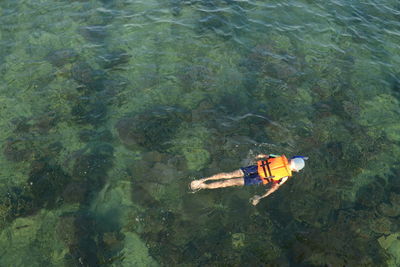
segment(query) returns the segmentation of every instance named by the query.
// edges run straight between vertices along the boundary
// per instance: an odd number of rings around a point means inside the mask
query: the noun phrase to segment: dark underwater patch
[[[46,159],[41,159],[43,160],[38,160],[32,163],[32,167],[31,171],[29,175],[28,184],[30,188],[30,192],[33,196],[35,205],[39,207],[50,208],[54,208],[61,195],[61,194],[65,187],[71,180],[71,179],[59,166],[50,164]]]
[[[51,64],[57,67],[61,67],[69,63],[71,63],[75,62],[78,58],[78,53],[73,49],[59,49],[61,50],[57,50],[49,52],[46,58]]]
[[[95,101],[93,102],[88,99],[82,99],[84,100],[79,103],[78,103],[72,108],[71,113],[77,122],[81,124],[87,124],[98,125],[105,121],[106,120],[107,110],[107,106],[104,102],[100,101]]]
[[[87,41],[95,43],[100,43],[104,41],[104,40],[107,36],[108,35],[106,27],[103,25],[89,25],[87,26],[82,26],[79,30],[79,32]]]
[[[131,57],[130,53],[129,55],[125,50],[115,50],[108,52],[103,55],[100,57],[102,61],[101,62],[102,66],[106,69],[113,69],[117,68],[121,65],[128,63]]]
[[[184,121],[191,117],[186,111],[178,108],[170,107],[160,107],[158,108],[152,109],[130,117],[123,118],[117,122],[116,127],[120,139],[126,147],[131,148],[138,145],[150,150],[164,151],[171,146],[170,140],[171,141],[179,126]]]
[[[29,159],[34,152],[32,148],[27,140],[23,138],[8,138],[5,143],[3,151],[3,153],[7,160],[16,162],[20,162]]]

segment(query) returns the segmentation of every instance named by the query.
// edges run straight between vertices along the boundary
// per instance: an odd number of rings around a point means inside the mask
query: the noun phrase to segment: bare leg
[[[222,173],[217,174],[212,176],[201,179],[195,180],[191,182],[190,187],[192,190],[196,190],[206,188],[211,188],[209,189],[216,188],[229,186],[233,186],[232,185],[228,185],[220,186],[218,185],[223,185],[224,181],[217,182],[210,184],[205,184],[206,181],[211,180],[231,179],[240,177],[241,180],[243,180],[242,177],[244,177],[244,172],[240,169],[237,170],[232,172]],[[211,187],[206,187],[209,186]],[[217,187],[212,187],[215,186]]]
[[[213,180],[228,179],[242,177],[244,176],[243,170],[239,169],[232,172],[227,172],[216,174],[212,176],[201,179],[204,183],[204,181]]]
[[[244,179],[242,178],[233,178],[235,179],[231,179],[220,181],[215,182],[207,184],[203,183],[201,184],[200,188],[205,189],[212,189],[228,187],[235,186],[243,186],[244,184]]]

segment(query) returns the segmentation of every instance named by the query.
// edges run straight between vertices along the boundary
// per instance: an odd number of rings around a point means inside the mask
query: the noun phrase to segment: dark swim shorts
[[[250,166],[239,168],[243,171],[244,175],[244,185],[250,185],[261,184],[262,182],[262,181],[258,173],[258,166],[256,165],[252,165]]]

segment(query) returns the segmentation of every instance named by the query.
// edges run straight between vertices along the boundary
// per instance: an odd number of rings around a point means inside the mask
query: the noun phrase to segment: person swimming
[[[271,186],[262,196],[256,195],[249,200],[253,205],[257,205],[261,199],[268,196],[277,190],[293,175],[293,172],[298,172],[304,168],[307,157],[299,156],[294,156],[288,160],[285,155],[259,154],[254,158],[262,160],[257,161],[257,165],[252,165],[230,172],[219,173],[212,176],[192,181],[190,184],[190,188],[195,192],[202,189],[212,189],[236,186],[243,186],[259,184],[271,184]],[[207,181],[215,181],[210,183],[204,183]]]

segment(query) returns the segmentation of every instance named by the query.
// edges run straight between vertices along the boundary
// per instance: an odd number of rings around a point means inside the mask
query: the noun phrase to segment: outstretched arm
[[[260,200],[262,198],[264,198],[268,196],[279,189],[280,185],[276,183],[272,185],[264,194],[260,196]]]
[[[261,199],[266,197],[273,193],[274,192],[279,189],[279,187],[287,181],[288,177],[284,177],[286,178],[282,178],[281,182],[278,184],[279,183],[274,183],[264,194],[260,196],[256,195],[250,199],[250,200],[253,205],[257,205]]]

